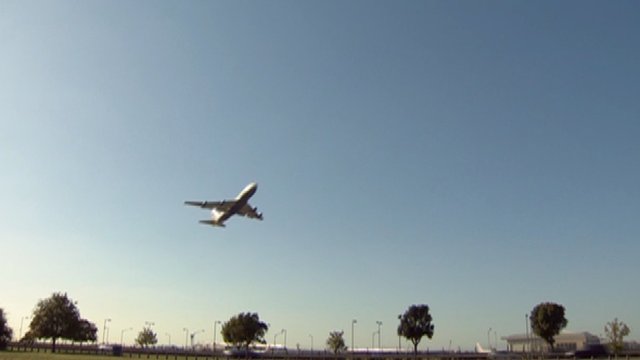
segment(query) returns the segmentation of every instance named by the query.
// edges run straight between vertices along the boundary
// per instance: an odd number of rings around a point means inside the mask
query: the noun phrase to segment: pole
[[[353,319],[352,322],[351,346],[351,351],[354,352],[354,326],[357,322],[357,320],[355,319]]]
[[[529,318],[527,312],[525,315],[525,320],[526,328],[525,326],[526,334],[526,341],[524,349],[528,359],[528,355],[531,350],[531,345],[529,335],[529,322],[528,324]]]
[[[487,334],[489,350],[491,350],[490,334],[490,333],[492,329],[491,327],[490,327],[487,332]]]
[[[104,320],[103,327],[103,336],[102,343],[105,344],[105,339],[107,323],[108,322],[112,321],[110,320],[112,319],[108,318]]]
[[[19,342],[22,338],[23,325],[23,321],[26,319],[29,319],[29,316],[26,316],[21,318],[21,322],[19,336],[18,340]]]
[[[398,351],[399,353],[402,349],[401,344],[401,336],[402,335],[398,334]],[[400,313],[398,316],[398,320],[399,319],[401,323],[402,321],[402,316]]]
[[[213,351],[214,355],[216,351],[216,338],[217,332],[216,327],[218,323],[222,323],[219,321],[215,321],[214,324],[214,330],[213,347]]]
[[[311,350],[313,353],[313,337],[310,333],[309,336],[311,340]]]
[[[186,350],[188,346],[188,342],[189,330],[187,328],[183,328],[183,331],[185,331],[185,350]]]
[[[381,344],[381,328],[382,322],[380,321],[376,321],[376,322],[378,326],[378,348],[382,349]]]

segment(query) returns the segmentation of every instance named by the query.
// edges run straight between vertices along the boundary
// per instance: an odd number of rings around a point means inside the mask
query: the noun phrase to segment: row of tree
[[[50,339],[52,343],[52,352],[56,352],[56,343],[58,339],[66,339],[76,342],[95,342],[97,338],[97,328],[93,323],[81,317],[76,304],[66,294],[55,293],[49,298],[39,301],[33,313],[29,330],[21,341],[33,341],[37,339]],[[241,313],[232,317],[222,325],[221,333],[225,342],[239,349],[249,350],[253,343],[266,343],[264,338],[269,326],[260,320],[257,313]],[[546,341],[553,351],[555,338],[568,323],[563,305],[546,302],[536,305],[530,315],[530,322],[533,333]],[[397,334],[412,342],[415,354],[421,339],[425,336],[431,339],[434,333],[434,326],[428,305],[411,305],[400,318]],[[623,348],[623,340],[630,332],[628,326],[617,319],[605,325],[605,332],[609,339],[612,352],[616,354]],[[342,331],[331,331],[326,342],[327,347],[336,353],[347,350]],[[8,327],[4,311],[0,307],[0,350],[5,349],[12,338],[12,329]],[[136,339],[137,344],[144,347],[157,344],[157,337],[150,327],[146,327],[141,330]]]

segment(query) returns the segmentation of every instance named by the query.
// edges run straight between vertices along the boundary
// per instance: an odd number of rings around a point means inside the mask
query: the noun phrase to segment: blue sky
[[[604,323],[618,317],[629,325],[636,340],[640,324],[638,274],[640,194],[640,70],[640,6],[638,2],[410,1],[139,2],[111,1],[4,1],[0,3],[0,165],[0,230],[3,283],[1,302],[16,333],[39,299],[61,290],[77,301],[82,315],[102,327],[104,319],[111,318],[109,340],[131,342],[146,321],[153,321],[161,343],[184,344],[184,331],[206,330],[195,341],[211,342],[214,322],[244,311],[257,312],[271,327],[266,339],[286,328],[288,347],[322,347],[330,331],[343,329],[350,344],[352,319],[356,319],[355,346],[369,347],[377,321],[382,321],[382,346],[397,347],[397,316],[412,304],[430,304],[436,335],[420,347],[471,349],[477,340],[485,344],[489,327],[499,336],[525,332],[524,315],[540,302],[553,300],[567,307],[568,329],[603,334]],[[264,222],[232,218],[224,230],[198,225],[209,213],[182,205],[184,200],[216,200],[234,197],[251,180],[260,183],[252,202],[264,212]]]

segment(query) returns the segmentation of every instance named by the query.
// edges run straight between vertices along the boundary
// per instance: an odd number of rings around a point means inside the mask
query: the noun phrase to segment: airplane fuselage
[[[257,183],[253,182],[246,186],[239,194],[236,198],[236,202],[229,209],[229,210],[223,213],[217,218],[215,216],[215,210],[212,210],[212,216],[216,222],[221,224],[233,215],[235,214],[247,204],[250,198],[254,195],[257,190]]]
[[[254,195],[257,190],[257,183],[253,182],[245,187],[238,195],[235,199],[231,200],[215,201],[185,201],[185,205],[197,206],[204,208],[211,209],[211,220],[202,220],[200,223],[223,227],[225,221],[234,215],[238,215],[261,220],[263,219],[262,214],[257,211],[257,208],[251,206],[248,202],[250,198]]]

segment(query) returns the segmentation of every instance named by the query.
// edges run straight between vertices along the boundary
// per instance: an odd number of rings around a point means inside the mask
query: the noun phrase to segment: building
[[[555,350],[565,352],[587,350],[590,346],[600,344],[599,337],[587,332],[563,332],[556,336],[554,346]],[[550,350],[548,344],[541,338],[533,334],[517,334],[503,337],[501,338],[507,342],[507,350],[513,352],[544,352]]]

